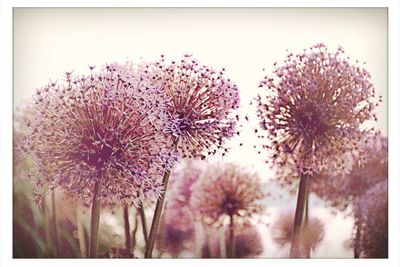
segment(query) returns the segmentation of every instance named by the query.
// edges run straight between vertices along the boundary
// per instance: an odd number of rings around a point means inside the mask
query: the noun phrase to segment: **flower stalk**
[[[94,189],[91,212],[90,234],[89,249],[89,257],[92,258],[97,258],[98,254],[99,232],[99,224],[100,218],[101,202],[99,196],[101,192],[102,182],[102,178],[99,179],[101,180],[96,181],[94,185]]]
[[[300,181],[298,196],[295,215],[294,224],[294,229],[290,251],[290,258],[294,258],[299,257],[299,247],[300,243],[299,241],[299,237],[304,226],[304,220],[307,202],[308,191],[309,183],[309,179],[310,179],[309,175],[303,173],[301,176]]]
[[[161,217],[162,210],[164,202],[168,184],[171,171],[167,169],[164,174],[163,178],[162,183],[164,186],[164,190],[161,194],[161,196],[157,201],[155,210],[149,234],[146,245],[145,258],[150,258],[152,257],[152,253],[154,246],[155,241],[157,232]],[[178,144],[179,138],[175,138],[174,143],[174,150],[176,150]]]
[[[235,258],[235,244],[234,227],[234,216],[232,215],[230,215],[229,236],[229,258]]]
[[[129,252],[131,252],[132,248],[131,243],[130,226],[129,221],[129,210],[127,205],[124,205],[123,210],[124,227],[125,237],[125,242],[126,250]]]

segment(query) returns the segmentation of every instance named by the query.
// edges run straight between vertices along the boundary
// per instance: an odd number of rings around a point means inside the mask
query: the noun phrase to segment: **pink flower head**
[[[264,196],[258,176],[235,164],[231,163],[223,165],[215,165],[209,167],[195,185],[192,195],[191,204],[205,223],[210,224],[220,225],[227,222],[231,216],[234,217],[235,225],[244,224],[248,224],[251,218],[263,211],[263,206],[259,202]]]
[[[48,183],[51,188],[60,187],[71,196],[86,200],[91,198],[95,181],[102,178],[101,198],[103,202],[110,202],[114,199],[130,204],[137,204],[141,197],[152,199],[158,198],[163,189],[159,177],[174,164],[175,157],[171,153],[173,144],[165,139],[162,129],[166,127],[167,115],[165,111],[166,102],[161,89],[147,82],[148,78],[146,73],[139,69],[134,69],[129,65],[110,64],[97,73],[93,72],[94,67],[90,67],[90,75],[77,76],[68,71],[63,82],[52,82],[36,91],[34,98],[33,120],[29,122],[31,145],[27,150],[34,158],[38,186]]]
[[[226,78],[224,69],[220,71],[216,71],[206,65],[201,65],[189,55],[185,55],[181,61],[177,62],[174,61],[170,64],[166,64],[163,57],[158,62],[147,65],[148,72],[151,73],[152,81],[158,84],[164,89],[166,97],[171,100],[168,106],[168,110],[172,124],[167,130],[174,138],[178,138],[179,142],[177,146],[179,154],[183,157],[203,159],[208,155],[217,153],[223,147],[225,140],[231,138],[236,132],[235,128],[238,118],[236,114],[239,104],[239,94],[237,86],[228,78]]]
[[[277,166],[294,166],[298,173],[318,173],[324,170],[331,172],[339,172],[346,167],[346,163],[340,155],[347,151],[352,150],[357,144],[362,135],[360,127],[365,122],[371,119],[376,119],[374,109],[377,104],[375,97],[375,90],[371,82],[370,74],[364,68],[350,64],[342,49],[338,49],[335,53],[330,53],[324,44],[318,44],[297,55],[289,54],[282,65],[276,65],[272,76],[267,76],[259,83],[263,91],[258,98],[258,115],[261,130],[265,130],[269,142],[262,146],[272,151],[272,162]],[[265,138],[261,133],[260,138]]]

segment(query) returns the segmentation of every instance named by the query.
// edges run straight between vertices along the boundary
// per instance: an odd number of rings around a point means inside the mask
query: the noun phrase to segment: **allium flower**
[[[234,217],[235,225],[242,224],[247,224],[252,217],[263,211],[263,206],[257,202],[264,198],[264,196],[258,176],[232,163],[222,165],[218,165],[210,166],[196,184],[192,195],[191,204],[198,213],[200,217],[205,223],[210,224],[220,225],[227,221],[229,218]]]
[[[243,227],[237,227],[235,230],[235,242],[234,240],[235,247],[235,258],[251,258],[259,256],[263,251],[262,240],[261,236],[257,230],[255,226],[247,226]],[[221,250],[220,248],[221,244],[220,239],[220,235],[216,232],[211,235],[212,238],[211,243],[211,256],[215,258],[221,258]],[[229,251],[228,244],[228,231],[225,231],[225,251]]]
[[[356,227],[359,227],[359,235],[355,237],[354,244],[359,250],[361,257],[368,258],[388,258],[388,197],[387,193],[388,187],[387,181],[381,181],[368,190],[361,196],[355,200],[354,211]]]
[[[236,133],[235,128],[238,118],[236,111],[239,105],[239,94],[237,86],[228,78],[225,77],[224,68],[220,71],[216,71],[209,67],[200,64],[189,55],[185,55],[183,59],[179,62],[173,62],[170,64],[166,64],[163,57],[158,62],[147,65],[148,73],[152,75],[152,81],[164,88],[166,97],[171,100],[168,109],[172,124],[168,131],[174,138],[178,138],[177,149],[181,157],[196,158],[204,158],[208,155],[217,153],[218,150],[222,149],[225,140],[230,138]]]
[[[270,141],[263,146],[273,152],[272,161],[276,166],[294,166],[298,173],[318,173],[323,170],[327,170],[332,173],[342,171],[346,166],[348,159],[344,160],[342,154],[346,151],[353,150],[362,136],[360,128],[364,122],[373,119],[377,120],[374,110],[376,105],[375,90],[370,80],[370,74],[364,68],[351,64],[344,56],[344,51],[340,48],[334,53],[329,53],[325,44],[318,44],[297,55],[289,54],[281,67],[275,63],[275,69],[272,76],[266,76],[260,83],[260,87],[264,89],[265,94],[258,97],[258,115],[261,129],[267,132],[266,136]],[[264,134],[260,134],[259,138],[264,138]]]
[[[89,75],[80,76],[67,72],[63,82],[52,82],[36,91],[34,98],[33,120],[28,122],[30,146],[24,148],[34,157],[36,170],[37,184],[40,186],[47,182],[53,188],[59,186],[70,195],[85,200],[92,198],[94,184],[101,179],[103,185],[99,196],[103,203],[115,199],[130,204],[137,204],[140,197],[153,199],[158,197],[163,189],[160,179],[165,170],[172,167],[175,157],[171,154],[172,144],[165,139],[162,129],[166,128],[166,102],[163,97],[163,90],[150,83],[146,73],[129,65],[110,64],[96,74],[93,66]]]
[[[304,252],[303,255],[304,255],[307,249],[315,250],[315,249],[322,241],[324,237],[325,233],[324,226],[320,219],[313,217],[309,217],[308,221],[300,235],[299,240],[300,250]],[[286,247],[290,245],[293,237],[293,230],[294,216],[293,212],[287,213],[282,213],[276,221],[272,226],[272,237],[274,242],[281,248]]]
[[[351,172],[348,174],[335,175],[325,174],[321,174],[311,179],[311,190],[324,200],[328,201],[331,206],[340,210],[345,210],[350,203],[352,203],[355,198],[365,193],[365,191],[375,184],[388,179],[388,142],[387,137],[385,137],[380,134],[368,134],[361,139],[357,148],[357,159],[353,164]]]

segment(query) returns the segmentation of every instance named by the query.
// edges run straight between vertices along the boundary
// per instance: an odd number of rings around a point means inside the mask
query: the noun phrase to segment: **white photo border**
[[[158,265],[169,266],[198,266],[211,265],[242,266],[247,263],[256,266],[277,266],[338,267],[356,266],[363,267],[375,267],[379,266],[400,267],[399,255],[400,225],[399,219],[400,189],[400,145],[399,118],[400,114],[399,77],[400,46],[399,41],[399,0],[276,0],[272,1],[250,0],[237,0],[223,1],[201,0],[188,1],[182,0],[151,0],[144,1],[102,0],[98,1],[90,0],[81,1],[77,0],[66,0],[62,1],[50,0],[0,0],[0,86],[1,90],[0,105],[0,244],[0,266],[4,267],[27,266],[33,267],[60,266],[83,266],[88,267],[97,266],[154,266]],[[251,259],[247,260],[231,259],[118,259],[111,260],[93,259],[12,259],[12,185],[12,133],[13,87],[12,35],[13,27],[12,16],[14,7],[289,7],[388,7],[388,95],[388,113],[389,163],[389,259],[311,259],[307,260],[293,259]]]

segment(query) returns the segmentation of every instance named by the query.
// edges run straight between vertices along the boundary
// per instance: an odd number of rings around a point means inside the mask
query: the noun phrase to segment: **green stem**
[[[139,212],[141,220],[142,227],[143,237],[145,241],[146,247],[147,245],[148,238],[147,227],[146,218],[143,206],[143,203],[141,203],[139,208]]]
[[[165,198],[165,194],[166,192],[170,174],[170,171],[166,171],[163,178],[163,183],[165,187],[164,193],[162,194],[160,199],[157,201],[153,219],[150,230],[150,233],[147,242],[146,247],[145,258],[151,258],[154,245],[157,231],[159,224],[161,216],[163,206]]]
[[[146,245],[145,258],[151,258],[154,245],[156,237],[157,230],[159,225],[163,206],[167,189],[170,173],[170,171],[165,171],[162,182],[164,186],[164,191],[161,195],[161,196],[157,201],[153,219],[150,230],[150,233],[147,241],[148,241]],[[174,141],[174,150],[176,150],[179,139],[177,137]]]
[[[128,206],[126,205],[124,205],[123,210],[124,223],[125,235],[125,242],[126,250],[129,252],[131,252],[131,237],[130,232],[129,217],[129,213]]]
[[[90,234],[89,249],[89,257],[92,258],[97,258],[98,254],[99,232],[100,211],[101,207],[101,202],[99,198],[99,195],[101,191],[101,183],[102,178],[100,178],[100,180],[95,182],[94,188],[92,205],[91,210]]]
[[[232,215],[230,215],[229,236],[229,258],[235,258],[235,245],[234,228],[234,216]]]
[[[305,211],[304,224],[304,229],[306,229],[308,228],[309,216],[309,192],[307,192],[306,199]],[[305,246],[305,256],[306,258],[310,258],[311,256],[311,247],[307,246],[306,248]]]
[[[295,258],[300,256],[299,253],[299,236],[303,227],[305,211],[306,202],[308,193],[309,181],[310,177],[308,175],[302,174],[300,180],[300,182],[297,202],[294,223],[294,228],[291,246],[290,251],[290,258]]]
[[[57,224],[56,201],[55,203],[55,191],[53,190],[51,194],[51,198],[52,216],[52,221],[51,219],[52,227],[51,225],[53,240],[54,238],[54,248],[53,255],[54,257],[58,257],[60,255],[59,242],[59,236]]]

